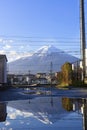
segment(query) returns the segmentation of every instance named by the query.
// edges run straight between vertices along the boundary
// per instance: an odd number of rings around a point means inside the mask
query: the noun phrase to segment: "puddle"
[[[87,119],[87,99],[76,98],[58,97],[38,97],[38,98],[26,100],[21,100],[5,102],[0,102],[0,130],[39,130],[78,130],[86,130],[87,128],[87,123],[86,125]]]

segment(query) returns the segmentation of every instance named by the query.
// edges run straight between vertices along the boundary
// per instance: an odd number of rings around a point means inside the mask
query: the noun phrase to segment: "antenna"
[[[52,86],[52,73],[53,67],[53,63],[51,61],[50,66],[50,70],[51,82],[51,88]]]

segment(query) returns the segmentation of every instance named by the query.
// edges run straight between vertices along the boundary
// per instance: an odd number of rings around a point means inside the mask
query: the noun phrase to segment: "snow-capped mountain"
[[[36,53],[37,55],[37,53],[41,55],[54,53],[58,52],[62,52],[61,51],[57,49],[57,48],[52,45],[48,45],[50,46],[44,46],[37,50]]]
[[[9,73],[28,73],[30,71],[32,74],[36,73],[40,73],[44,72],[45,73],[49,73],[52,66],[53,73],[54,72],[58,72],[61,68],[62,65],[66,62],[70,62],[70,63],[74,62],[78,60],[79,59],[75,57],[70,55],[59,49],[58,49],[55,47],[51,45],[52,46],[44,46],[35,52],[32,56],[26,57],[21,58],[13,62],[9,63]]]

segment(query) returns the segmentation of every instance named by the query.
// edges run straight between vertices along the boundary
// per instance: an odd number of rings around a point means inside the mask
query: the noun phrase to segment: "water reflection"
[[[0,106],[0,113],[2,113],[3,117],[1,117],[2,120],[4,116],[4,118],[3,123],[0,123],[0,128],[6,130],[17,130],[21,129],[28,130],[59,130],[57,129],[64,130],[87,130],[87,99],[83,99],[77,98],[79,99],[72,98],[62,97],[64,98],[58,97],[54,97],[50,96],[52,97],[43,97],[32,99],[31,100],[29,104],[29,100],[12,101],[8,102],[7,107],[7,112],[6,109],[6,104],[4,103],[3,102]],[[7,119],[6,117],[7,115]]]
[[[74,99],[66,98],[62,98],[62,103],[64,108],[68,111],[72,111],[72,110],[74,111],[78,111],[79,115],[81,112],[83,119],[83,130],[87,130],[87,99]]]
[[[87,130],[87,99],[82,99],[83,103],[82,108],[83,120],[83,130]]]
[[[62,98],[62,104],[63,108],[64,108],[68,111],[72,111],[73,109],[73,99],[67,98]]]

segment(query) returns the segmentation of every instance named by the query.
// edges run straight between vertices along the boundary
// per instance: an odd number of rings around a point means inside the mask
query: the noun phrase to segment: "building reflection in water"
[[[7,114],[7,110],[6,105],[7,107],[6,102],[0,102],[0,122],[4,122],[6,120]]]
[[[87,130],[87,99],[82,99],[82,108],[81,108],[83,116],[83,130]]]
[[[65,110],[70,111],[76,111],[81,114],[82,114],[83,118],[83,130],[87,130],[87,99],[82,98],[84,99],[79,99],[69,98],[65,97],[67,98],[62,98],[62,105]]]

